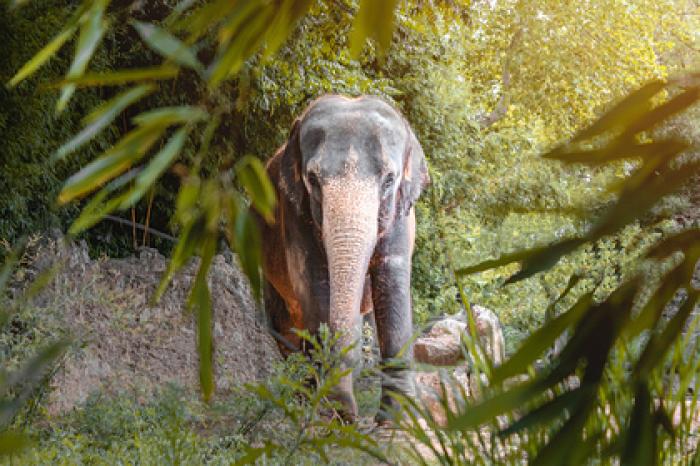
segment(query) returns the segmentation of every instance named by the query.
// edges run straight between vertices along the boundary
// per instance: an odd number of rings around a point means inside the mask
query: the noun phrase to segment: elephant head
[[[358,336],[361,304],[366,277],[377,244],[400,218],[408,216],[428,179],[426,164],[422,149],[406,120],[391,105],[376,97],[347,98],[331,94],[317,99],[294,124],[282,158],[280,190],[301,218],[308,218],[327,258],[329,298],[327,322],[331,330],[344,332],[340,344],[349,344]]]

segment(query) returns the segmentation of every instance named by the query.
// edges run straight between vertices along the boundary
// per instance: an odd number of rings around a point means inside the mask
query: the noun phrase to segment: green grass
[[[243,387],[227,394],[221,394],[210,404],[200,402],[198,395],[169,384],[148,400],[139,395],[123,393],[115,397],[107,397],[95,391],[84,404],[65,414],[53,417],[44,412],[33,417],[28,432],[34,445],[18,456],[6,457],[1,464],[15,465],[38,464],[70,465],[77,464],[175,464],[179,465],[218,464],[231,464],[242,458],[250,449],[272,440],[281,447],[267,454],[266,464],[323,464],[321,456],[307,447],[288,454],[299,433],[298,427],[278,406],[258,396],[252,387]],[[302,375],[309,367],[300,359],[294,359],[279,365],[274,376],[262,384],[278,397],[288,400],[288,407],[297,414],[308,412],[308,403],[283,384]],[[358,401],[362,415],[371,416],[377,409],[379,390],[377,378],[364,377],[357,384]],[[360,452],[331,445],[327,451],[330,464],[353,464],[364,463],[373,459]]]

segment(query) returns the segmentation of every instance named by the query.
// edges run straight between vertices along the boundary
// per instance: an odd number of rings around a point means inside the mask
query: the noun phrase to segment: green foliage
[[[553,138],[570,133],[569,129],[586,121],[611,96],[619,95],[635,83],[665,72],[642,44],[652,33],[652,21],[629,20],[625,8],[607,4],[599,9],[626,20],[616,21],[617,34],[585,36],[584,43],[570,22],[578,13],[553,4],[540,6],[544,19],[526,5],[499,4],[495,6],[429,3],[418,9],[409,4],[398,9],[396,35],[404,46],[390,49],[380,64],[375,61],[372,51],[353,61],[347,41],[354,22],[354,3],[312,4],[306,15],[273,60],[267,54],[246,60],[237,78],[210,95],[195,75],[180,73],[174,88],[189,95],[187,100],[223,110],[228,116],[217,132],[202,168],[210,172],[222,160],[250,153],[265,156],[284,140],[292,120],[312,98],[326,92],[379,94],[397,103],[406,113],[431,159],[434,197],[419,206],[419,235],[414,274],[416,313],[419,320],[457,309],[447,256],[460,265],[539,239],[544,228],[565,235],[580,231],[586,223],[577,215],[592,211],[588,201],[604,182],[621,171],[565,169],[538,161],[535,154]],[[552,292],[567,281],[571,269],[592,261],[590,254],[564,270],[553,271],[546,285],[535,281],[508,295],[476,282],[465,284],[472,299],[497,310],[514,334],[528,331],[541,321]],[[234,8],[223,3],[189,12],[184,6],[167,17],[157,37],[171,47],[194,47],[202,58],[213,53],[204,30],[210,16],[222,9]],[[542,81],[521,76],[540,71],[555,62],[555,71],[575,76],[582,83],[596,83],[596,89],[578,88],[575,112],[561,100],[572,102],[573,94],[552,92],[543,99],[533,86]],[[494,106],[505,59],[513,64],[507,91],[510,112],[492,126],[481,128],[485,110]],[[131,51],[120,59],[125,67],[144,67],[144,59],[135,60],[136,52],[154,66],[159,61],[134,39],[135,30],[116,28],[114,42],[132,41]],[[602,37],[613,55],[604,61],[593,60],[569,62],[570,43],[577,42],[582,49],[591,50]],[[160,194],[177,190],[177,180],[168,176],[167,183],[157,190],[158,216],[150,225],[168,231],[174,224],[166,222],[173,209]],[[221,57],[232,47],[225,39],[239,33],[232,13],[230,28],[217,45]],[[613,253],[606,268],[618,268],[629,259],[622,250],[603,246]],[[104,202],[90,213],[90,225],[118,203]],[[146,105],[161,106],[171,92],[161,92]],[[250,1],[240,15],[255,16],[258,7]],[[661,8],[645,7],[645,11],[671,21]],[[611,64],[621,59],[631,66],[612,71]],[[165,55],[168,68],[168,54],[146,40],[145,46]],[[558,35],[550,36],[544,26],[557,26]],[[144,202],[136,204],[139,218],[143,218]],[[541,44],[534,58],[529,43]],[[157,78],[155,68],[140,76]],[[173,32],[165,39],[165,27],[172,25]],[[564,74],[552,83],[567,83]],[[541,208],[542,214],[522,212]],[[184,148],[186,162],[192,150]],[[119,193],[104,193],[106,200]],[[600,24],[600,19],[591,18],[591,24]]]
[[[201,409],[176,387],[168,387],[159,396],[146,403],[141,403],[126,394],[111,400],[93,394],[84,405],[63,418],[53,420],[48,426],[32,432],[37,439],[37,446],[15,459],[20,463],[35,464],[115,463],[124,462],[147,464],[228,464],[235,455],[236,447],[240,448],[241,438],[235,435],[213,439],[198,434],[194,427],[201,422]]]
[[[110,113],[90,112],[104,100],[113,96],[111,90],[83,90],[71,98],[69,106],[59,115],[55,114],[56,95],[44,88],[39,88],[68,68],[71,57],[63,50],[58,53],[28,82],[11,89],[0,86],[0,135],[3,140],[0,156],[3,160],[0,201],[0,238],[13,243],[22,236],[57,228],[64,230],[79,212],[79,204],[58,206],[56,199],[64,181],[84,164],[107,148],[123,126],[123,120]],[[40,2],[31,2],[20,9],[5,11],[0,19],[0,35],[7,51],[0,58],[0,79],[4,83],[71,18],[74,4],[44,0]],[[93,251],[121,255],[133,249],[130,230],[113,224],[102,224],[87,235]],[[172,186],[175,177],[166,174],[167,184],[156,189],[151,216],[151,226],[166,231],[173,201]],[[129,64],[143,60],[126,47],[118,49],[97,49],[90,65],[98,69],[107,69],[119,62]],[[104,39],[108,44],[129,41],[123,28],[109,30]],[[173,104],[173,98],[162,94],[153,98],[167,104]],[[142,220],[148,207],[144,204],[137,207],[137,219]],[[164,248],[168,248],[168,243],[157,239],[149,244]],[[75,135],[86,113],[84,131]],[[51,164],[53,155],[60,159]],[[133,100],[120,105],[133,104]]]
[[[420,321],[439,314],[458,311],[452,269],[522,248],[581,234],[614,197],[604,192],[604,185],[625,175],[625,164],[594,168],[563,166],[549,163],[537,156],[555,140],[567,135],[601,109],[608,96],[620,96],[634,83],[664,74],[664,68],[647,55],[635,53],[641,45],[639,38],[621,40],[631,34],[652,35],[655,27],[645,21],[643,31],[628,26],[625,20],[615,21],[617,35],[605,36],[606,45],[615,49],[614,55],[636,65],[620,69],[605,60],[574,60],[560,55],[575,46],[595,50],[600,40],[586,35],[573,37],[575,29],[570,23],[579,13],[564,14],[565,6],[544,3],[533,9],[526,2],[515,5],[500,2],[493,7],[478,2],[461,10],[471,21],[456,20],[454,11],[443,8],[412,10],[399,22],[404,46],[391,53],[387,62],[387,75],[399,77],[393,86],[401,90],[400,101],[430,159],[432,188],[418,206],[418,233],[414,267],[414,299],[416,315]],[[504,289],[499,286],[511,273],[510,269],[496,270],[466,278],[463,282],[469,300],[494,309],[506,327],[508,350],[545,320],[545,311],[574,272],[584,276],[588,288],[601,279],[608,293],[632,269],[639,254],[631,245],[642,242],[648,244],[675,226],[656,212],[612,237],[607,237],[578,251],[545,274]],[[576,99],[562,91],[542,94],[541,85],[551,78],[523,79],[522,74],[543,72],[575,75],[576,82],[595,83],[597,90],[579,88]],[[492,123],[486,125],[484,108],[496,111],[503,102],[507,111]],[[626,18],[624,8],[605,4],[600,11]],[[505,63],[511,62],[509,74],[504,72]],[[509,75],[507,89],[502,81]],[[660,12],[651,8],[650,16]],[[534,43],[547,46],[530,47]]]
[[[306,334],[302,336],[314,347],[312,360],[299,354],[277,367],[274,375],[265,381],[217,398],[207,405],[193,399],[191,395],[175,386],[166,387],[152,399],[144,401],[125,393],[111,399],[94,392],[83,405],[61,417],[48,418],[30,433],[37,438],[37,447],[22,454],[16,461],[34,464],[44,463],[63,464],[92,462],[124,462],[148,464],[252,464],[263,461],[267,464],[343,464],[385,457],[377,442],[359,431],[358,426],[346,425],[332,415],[337,405],[327,397],[341,375],[338,356],[329,349],[335,340],[325,329],[321,341]]]
[[[106,2],[85,0],[74,8],[51,9],[60,13],[36,45],[36,57],[11,58],[3,80],[27,93],[20,83],[43,65],[52,74],[66,76],[52,86],[61,89],[57,110],[73,102],[72,127],[87,109],[79,104],[82,95],[111,98],[86,117],[81,134],[41,139],[67,142],[55,154],[73,167],[59,199],[66,202],[97,191],[72,226],[74,234],[89,228],[110,212],[131,208],[144,210],[143,196],[165,193],[160,223],[179,230],[180,236],[159,292],[192,254],[203,256],[189,303],[197,312],[201,383],[205,399],[213,394],[211,308],[205,273],[221,233],[238,253],[256,291],[260,288],[258,236],[250,208],[268,217],[275,201],[258,164],[244,154],[268,155],[283,140],[290,123],[310,99],[324,92],[380,94],[404,110],[430,158],[433,187],[418,207],[419,226],[414,275],[416,315],[419,321],[456,308],[454,270],[483,272],[459,280],[470,300],[495,308],[506,325],[511,347],[548,318],[549,322],[495,376],[493,397],[456,415],[444,434],[453,447],[444,451],[444,462],[469,460],[483,450],[492,463],[517,444],[536,462],[582,461],[587,455],[612,455],[630,464],[666,455],[668,444],[685,448],[683,436],[690,432],[686,414],[678,438],[665,434],[668,418],[653,400],[668,400],[685,413],[684,390],[664,386],[664,370],[680,371],[683,386],[690,379],[683,367],[696,367],[697,352],[683,352],[681,330],[694,306],[693,290],[670,320],[660,311],[679,283],[689,283],[695,250],[662,279],[661,292],[636,316],[632,308],[636,287],[640,260],[660,238],[673,250],[692,247],[695,236],[672,236],[677,225],[666,215],[683,204],[678,196],[659,206],[657,201],[686,182],[697,162],[678,167],[667,161],[685,149],[687,142],[640,133],[692,103],[698,97],[696,84],[667,100],[660,80],[634,95],[549,156],[588,165],[554,164],[536,155],[574,133],[632,87],[667,74],[659,56],[671,52],[668,30],[687,40],[687,25],[673,12],[677,2],[618,2],[601,0],[590,4],[551,2],[407,2],[394,11],[394,1],[379,7],[372,2],[285,0],[277,2],[187,2],[145,13],[106,7]],[[18,119],[24,124],[17,133],[6,132],[13,118],[0,116],[3,138],[20,144],[10,149],[7,193],[19,192],[17,199],[45,199],[17,181],[28,171],[21,163],[33,121],[51,121],[48,98],[34,120]],[[568,326],[578,329],[553,367],[515,388],[501,390],[497,382],[525,369]],[[13,205],[15,197],[1,204],[9,207],[7,235],[13,238],[31,207]],[[476,429],[485,421],[502,436],[471,443],[463,428]],[[375,38],[382,55],[357,55],[367,36]],[[72,60],[58,50],[75,36],[76,52]],[[576,373],[583,385],[570,390],[563,380]],[[509,413],[510,428],[503,430],[492,418]],[[589,294],[595,304],[564,311]],[[2,90],[10,106],[25,109],[11,92]],[[35,180],[47,176],[42,165],[33,162]],[[126,59],[109,60],[109,49],[123,51]],[[70,99],[75,88],[101,87]],[[282,443],[268,442],[258,453],[276,450]],[[388,50],[393,25],[399,47]],[[44,156],[53,151],[42,142],[36,154]],[[520,419],[513,411],[524,407],[529,414]],[[177,159],[176,178],[166,171]],[[623,436],[618,432],[621,425],[635,427]],[[680,123],[668,131],[689,133]],[[23,13],[39,15],[30,2]],[[13,18],[13,28],[31,25]],[[387,27],[375,31],[383,15]],[[641,164],[622,158],[641,157]],[[283,402],[273,393],[267,400]],[[126,86],[115,91],[103,86]]]
[[[285,0],[276,5],[254,1],[237,3],[215,2],[178,9],[167,19],[180,34],[187,36],[184,40],[154,24],[141,21],[130,22],[147,46],[165,59],[162,69],[117,70],[108,73],[86,74],[87,63],[106,35],[104,16],[108,2],[86,0],[80,4],[55,40],[41,50],[7,82],[13,88],[32,75],[54,55],[80,27],[80,32],[72,65],[60,85],[63,92],[57,104],[57,111],[63,110],[77,86],[102,86],[174,78],[182,66],[193,69],[200,75],[195,81],[209,86],[200,94],[205,106],[213,107],[211,113],[201,106],[162,106],[131,118],[132,128],[122,138],[66,181],[58,197],[59,203],[64,204],[89,194],[106,184],[98,198],[70,231],[75,234],[115,210],[128,208],[140,199],[183,149],[189,131],[199,129],[202,135],[189,177],[200,177],[203,160],[208,154],[215,126],[208,131],[205,120],[216,122],[227,112],[227,107],[217,103],[219,86],[226,79],[235,77],[247,59],[262,48],[266,57],[276,51],[311,4],[308,0]],[[206,274],[219,237],[219,225],[222,220],[228,222],[227,235],[232,247],[241,252],[251,249],[250,238],[257,236],[246,204],[231,200],[240,198],[232,181],[230,171],[224,170],[204,181],[196,203],[182,204],[192,212],[176,212],[176,218],[188,220],[180,225],[183,231],[170,268],[160,289],[161,294],[173,273],[195,252],[203,257],[191,294],[190,305],[197,308],[200,375],[205,400],[210,397],[214,389],[212,368],[211,309]],[[235,173],[252,198],[253,205],[269,218],[275,198],[263,171],[248,162]],[[133,184],[127,184],[135,172],[131,168],[141,162],[173,125],[182,127],[135,179]],[[116,115],[132,100],[121,96],[102,106],[88,118],[88,125],[98,114]],[[212,38],[216,43],[214,56],[205,66],[200,63],[192,46]],[[253,278],[259,274],[259,256],[249,255],[245,261],[246,270]],[[260,279],[253,279],[251,283],[257,296],[260,289]],[[123,23],[124,18],[117,9],[113,14]],[[95,132],[107,125],[108,119],[94,128]],[[141,87],[126,92],[139,96]],[[207,30],[211,24],[217,28],[216,35]],[[189,9],[188,18],[180,18]]]
[[[85,160],[85,156],[79,157],[68,164],[47,168],[53,142],[67,139],[72,134],[72,128],[80,118],[80,113],[65,115],[60,119],[53,115],[54,96],[23,87],[18,90],[11,91],[2,86],[0,92],[0,136],[3,142],[0,154],[3,175],[0,179],[0,237],[12,243],[36,230],[59,226],[75,215],[77,210],[74,206],[56,210],[53,202],[63,180]],[[21,17],[5,11],[0,19],[0,38],[3,42],[5,51],[0,58],[0,80],[5,83],[36,50],[42,47],[47,41],[68,18],[71,11],[60,2],[47,2],[42,6],[28,6]],[[85,93],[76,104],[77,112],[82,112],[98,103],[98,96],[93,93]],[[56,72],[69,62],[64,55],[60,55],[46,65],[49,70]]]
[[[362,451],[380,461],[387,461],[386,457],[379,447],[377,441],[359,431],[357,425],[345,425],[338,413],[339,404],[332,401],[332,394],[342,377],[353,369],[341,369],[342,355],[352,348],[344,348],[341,352],[331,351],[337,345],[340,335],[331,335],[326,325],[322,325],[318,337],[313,336],[307,331],[297,333],[310,348],[309,360],[302,356],[300,361],[292,362],[292,367],[301,362],[299,374],[293,379],[285,377],[279,378],[272,389],[267,383],[249,387],[261,399],[283,413],[288,427],[293,433],[290,439],[268,438],[262,447],[249,447],[237,464],[246,464],[255,462],[258,458],[285,455],[288,463],[295,454],[302,454],[306,457],[318,455],[319,460],[329,464],[331,456],[339,448],[350,448],[357,451]]]
[[[31,345],[31,340],[35,338],[39,328],[31,327],[23,331],[21,326],[27,324],[23,319],[23,312],[26,308],[27,302],[47,278],[43,276],[37,277],[34,286],[29,287],[26,293],[10,301],[8,294],[10,289],[9,285],[16,265],[23,253],[23,245],[12,251],[0,269],[0,347],[3,363],[0,367],[0,458],[15,454],[25,448],[29,442],[25,435],[19,432],[14,422],[21,411],[26,410],[28,404],[68,345],[66,339],[55,339],[48,344],[42,340],[40,344]],[[44,275],[50,274],[53,270],[49,269]],[[29,339],[29,344],[23,341]],[[18,348],[23,350],[20,354]]]
[[[578,302],[529,336],[511,358],[491,372],[490,388],[483,400],[466,404],[463,395],[448,417],[446,428],[436,433],[445,440],[433,448],[445,464],[461,464],[479,462],[520,462],[526,450],[529,464],[581,463],[597,460],[634,464],[692,464],[699,421],[687,413],[697,413],[697,395],[687,398],[687,388],[697,382],[699,360],[697,327],[700,319],[697,309],[697,292],[693,282],[700,252],[696,228],[667,236],[644,250],[643,256],[651,267],[634,274],[600,299],[578,286],[578,280],[572,281],[558,301],[573,291]],[[638,220],[666,195],[679,190],[699,170],[695,158],[685,156],[688,145],[671,138],[657,138],[652,142],[654,149],[641,158],[635,146],[645,131],[700,100],[698,75],[664,83],[651,83],[628,96],[569,142],[544,155],[568,163],[612,163],[622,156],[639,160],[626,178],[608,188],[620,194],[583,236],[556,241],[547,247],[530,248],[457,271],[458,276],[519,263],[506,285],[552,268],[561,258],[585,243],[592,243]],[[533,374],[533,365],[568,329],[571,333],[560,353],[541,371]],[[472,437],[479,437],[485,424],[497,438],[480,449]],[[417,437],[424,434],[422,426],[413,418],[405,427]],[[654,106],[655,95],[665,89],[674,97]],[[649,279],[658,282],[649,294]],[[426,418],[435,423],[430,414],[418,407]],[[526,377],[510,381],[515,375]]]

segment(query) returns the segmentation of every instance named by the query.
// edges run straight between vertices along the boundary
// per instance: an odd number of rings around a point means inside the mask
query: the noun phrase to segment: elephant
[[[415,395],[412,374],[412,307],[410,291],[411,265],[415,236],[414,205],[429,181],[424,153],[408,122],[393,106],[376,96],[347,97],[340,95],[324,95],[311,103],[294,122],[287,141],[267,163],[266,169],[278,197],[273,223],[261,222],[264,284],[264,303],[271,327],[283,354],[301,350],[302,342],[293,329],[307,329],[313,334],[325,322],[332,332],[341,332],[338,347],[350,345],[360,339],[362,316],[373,311],[382,361],[389,362],[383,369],[380,422],[388,421],[386,413],[397,406],[390,393],[394,391],[409,396]],[[342,406],[341,413],[346,420],[357,419],[357,406],[353,392],[353,375],[350,370],[336,387],[335,398]],[[359,363],[360,347],[343,355],[342,369],[355,369]]]

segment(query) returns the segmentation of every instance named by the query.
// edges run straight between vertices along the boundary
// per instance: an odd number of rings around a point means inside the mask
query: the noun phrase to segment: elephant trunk
[[[333,332],[339,332],[341,336],[337,344],[339,349],[357,342],[361,335],[361,320],[360,309],[369,261],[376,243],[378,229],[377,222],[379,199],[376,183],[349,177],[330,179],[323,188],[323,239],[328,261],[330,298],[329,329]],[[352,372],[342,379],[337,391],[337,397],[349,412],[351,417],[356,416],[357,410],[352,391]],[[352,369],[358,362],[360,351],[358,343],[353,350],[345,354],[342,363],[342,369]]]

